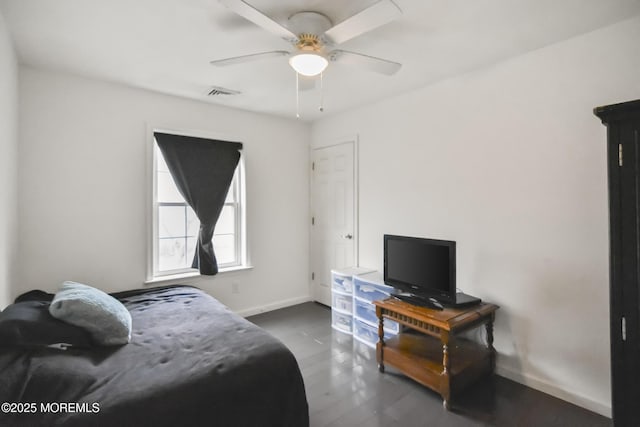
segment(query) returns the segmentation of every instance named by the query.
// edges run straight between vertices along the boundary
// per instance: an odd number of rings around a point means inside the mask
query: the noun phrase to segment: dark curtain
[[[192,207],[200,222],[200,228],[192,267],[199,269],[201,275],[214,275],[218,273],[218,268],[212,242],[215,225],[223,208],[227,193],[240,157],[241,143],[214,140],[161,133],[155,132],[155,139],[164,157],[165,161],[177,187],[187,203]]]

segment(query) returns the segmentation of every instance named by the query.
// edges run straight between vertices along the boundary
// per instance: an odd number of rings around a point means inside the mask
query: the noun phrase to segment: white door
[[[311,206],[312,221],[311,230],[311,249],[312,293],[314,300],[326,305],[331,305],[331,269],[356,265],[355,253],[356,243],[354,211],[354,142],[346,143],[312,150]]]

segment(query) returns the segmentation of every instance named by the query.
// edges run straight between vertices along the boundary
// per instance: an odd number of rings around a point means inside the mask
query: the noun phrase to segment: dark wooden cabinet
[[[612,404],[613,419],[616,426],[640,426],[640,281],[640,100],[595,108],[594,112],[607,127],[607,136],[610,236],[610,287]]]

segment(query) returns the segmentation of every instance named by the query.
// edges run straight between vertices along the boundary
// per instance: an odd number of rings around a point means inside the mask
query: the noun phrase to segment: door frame
[[[312,167],[314,150],[322,149],[345,144],[353,144],[353,228],[354,266],[359,266],[359,134],[354,134],[338,138],[334,138],[316,143],[312,142],[309,149],[309,219],[308,223],[309,231],[309,270],[308,274],[309,282],[308,288],[311,299],[315,301],[315,283],[312,277],[312,271],[314,264],[312,247],[313,243],[312,235],[313,233],[313,227],[311,218],[313,215],[314,202],[313,197],[313,171]]]

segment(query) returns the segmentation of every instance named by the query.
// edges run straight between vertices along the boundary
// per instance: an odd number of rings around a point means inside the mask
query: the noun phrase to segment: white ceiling
[[[209,65],[210,60],[292,47],[288,43],[233,13],[216,0],[0,0],[0,10],[12,34],[21,63],[92,77],[219,104],[293,118],[296,110],[295,74],[284,57],[222,68]],[[506,59],[640,14],[640,0],[394,0],[404,13],[399,19],[342,44],[340,48],[403,63],[402,70],[390,77],[332,62],[324,74],[324,113],[319,112],[320,91],[316,89],[300,92],[301,119],[310,120],[363,105],[498,62]],[[290,15],[300,11],[319,11],[337,23],[373,4],[377,0],[245,0],[284,26]],[[241,91],[241,95],[206,97],[213,85]]]

